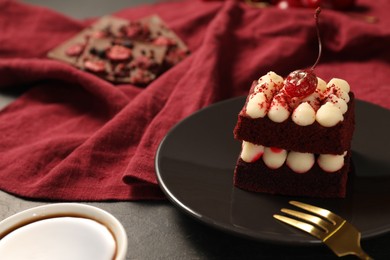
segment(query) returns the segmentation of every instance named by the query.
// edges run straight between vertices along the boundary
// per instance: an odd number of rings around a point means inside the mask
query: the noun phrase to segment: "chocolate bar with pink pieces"
[[[57,47],[48,53],[48,57],[66,62],[78,68],[94,74],[114,83],[129,83],[141,87],[145,87],[165,71],[179,62],[189,54],[188,50],[186,46],[157,16],[153,16],[137,21],[129,21],[109,16],[105,16],[91,26],[81,32],[71,39]]]
[[[139,21],[150,29],[150,38],[151,42],[155,45],[162,46],[167,46],[168,49],[166,54],[165,61],[165,66],[169,67],[173,66],[185,58],[189,54],[189,50],[182,40],[171,30],[164,23],[159,17],[155,15]]]

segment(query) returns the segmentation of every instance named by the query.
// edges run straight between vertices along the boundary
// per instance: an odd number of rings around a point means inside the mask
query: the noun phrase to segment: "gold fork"
[[[347,255],[355,255],[362,259],[367,259],[365,260],[373,259],[366,253],[362,249],[360,245],[360,240],[361,234],[356,228],[344,219],[328,210],[300,202],[296,201],[289,201],[290,204],[314,214],[313,215],[290,209],[282,208],[281,211],[286,214],[295,217],[296,219],[276,214],[273,217],[283,222],[308,233],[316,237],[321,240],[339,257]],[[297,220],[300,219],[304,221]]]

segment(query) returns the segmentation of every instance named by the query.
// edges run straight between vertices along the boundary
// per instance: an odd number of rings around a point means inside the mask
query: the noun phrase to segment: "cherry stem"
[[[317,59],[314,64],[311,68],[311,70],[315,70],[314,69],[318,63],[321,57],[322,51],[322,44],[320,35],[319,22],[319,15],[321,11],[321,9],[322,8],[318,7],[315,12],[314,16],[316,24],[317,37],[318,41],[318,47],[319,47],[318,51],[318,55]]]

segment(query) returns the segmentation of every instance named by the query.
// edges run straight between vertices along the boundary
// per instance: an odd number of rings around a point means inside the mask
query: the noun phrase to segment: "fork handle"
[[[369,256],[369,255],[360,248],[358,249],[360,250],[356,250],[355,254],[361,259],[364,260],[373,260],[373,258]]]

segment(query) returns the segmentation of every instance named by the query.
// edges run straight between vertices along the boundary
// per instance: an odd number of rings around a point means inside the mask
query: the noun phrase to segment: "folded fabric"
[[[194,112],[215,102],[247,93],[251,81],[271,70],[283,76],[296,69],[308,67],[315,61],[317,53],[317,41],[311,9],[295,9],[281,10],[274,7],[259,9],[237,1],[176,1],[125,9],[114,14],[118,17],[133,20],[155,14],[159,15],[167,24],[189,47],[191,55],[162,75],[145,89],[127,84],[114,85],[95,76],[63,63],[45,58],[48,51],[79,32],[94,20],[77,21],[45,8],[31,6],[12,1],[0,1],[0,88],[5,89],[16,89],[23,87],[28,89],[18,99],[0,111],[0,189],[25,198],[78,201],[163,199],[164,195],[158,187],[154,167],[154,157],[160,141],[177,122]],[[324,50],[322,59],[316,69],[317,75],[325,80],[337,77],[347,79],[358,98],[390,109],[389,87],[387,78],[390,73],[390,18],[387,12],[390,4],[387,0],[375,1],[362,0],[354,15],[330,10],[323,10],[320,20]],[[362,19],[361,15],[374,15],[379,21],[371,24]]]

